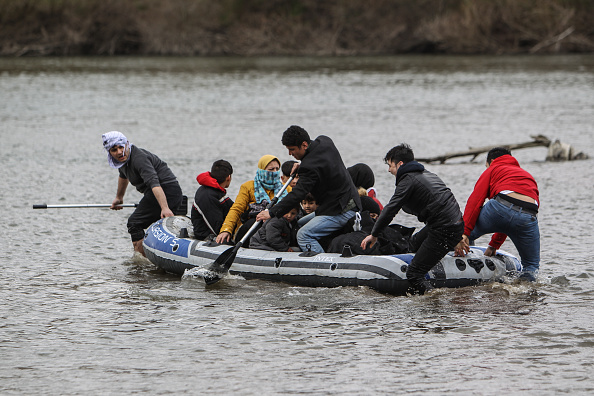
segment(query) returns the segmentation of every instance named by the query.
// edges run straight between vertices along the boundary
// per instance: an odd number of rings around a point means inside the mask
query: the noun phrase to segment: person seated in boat
[[[305,197],[301,202],[301,206],[303,210],[307,215],[315,212],[318,206],[318,205],[315,198],[312,193],[307,193]]]
[[[347,169],[351,177],[361,196],[368,196],[372,198],[379,206],[381,211],[384,207],[376,196],[376,191],[374,187],[375,179],[374,174],[371,168],[366,164],[362,163],[358,163],[348,168]]]
[[[291,252],[294,250],[290,247],[296,245],[292,239],[292,235],[295,235],[293,231],[297,226],[295,219],[300,209],[299,204],[280,218],[271,218],[267,220],[254,236],[250,239],[250,248],[255,249],[286,252],[287,251]]]
[[[281,175],[281,180],[283,184],[287,182],[289,179],[293,168],[297,161],[291,160],[284,162],[281,167],[282,174]],[[298,176],[296,176],[291,182],[288,186],[292,189],[295,186],[298,180]]]
[[[540,236],[537,216],[539,207],[539,192],[537,183],[532,175],[521,167],[508,148],[498,147],[490,150],[487,154],[486,165],[487,169],[481,174],[466,204],[464,212],[464,222],[465,226],[464,235],[455,250],[457,256],[463,256],[470,251],[470,241],[488,233],[494,233],[485,252],[485,256],[493,256],[509,235],[520,256],[523,269],[520,279],[528,281],[535,281],[538,274],[540,262]]]
[[[226,189],[230,186],[232,177],[233,169],[231,164],[227,161],[221,159],[216,161],[212,164],[210,172],[204,172],[198,175],[196,179],[200,186],[196,191],[191,211],[191,219],[193,226],[194,236],[197,239],[205,240],[209,235],[218,235],[221,227],[230,209],[234,202],[228,197]]]
[[[283,184],[280,178],[280,169],[281,165],[280,161],[276,156],[270,155],[263,155],[258,162],[258,169],[254,179],[243,183],[240,187],[238,194],[225,219],[216,240],[219,244],[231,242],[234,236],[235,242],[239,241],[255,221],[255,216],[261,211],[266,208],[267,204],[272,200],[277,192],[282,188]],[[287,195],[289,188],[281,194],[280,199]],[[244,246],[249,248],[249,239]]]
[[[297,218],[298,223],[299,227],[303,226],[315,216],[315,210],[317,209],[318,205],[313,194],[307,193],[305,197],[301,202],[301,210]]]
[[[322,135],[312,141],[306,130],[298,126],[293,125],[284,132],[281,141],[295,159],[301,161],[298,167],[299,180],[291,192],[282,200],[269,210],[258,213],[257,220],[267,220],[272,217],[281,217],[302,201],[309,191],[314,195],[319,205],[315,212],[315,217],[298,230],[297,237],[299,246],[304,252],[310,247],[313,252],[323,253],[324,249],[319,242],[320,239],[342,228],[355,214],[361,207],[360,197],[336,147],[330,138]]]
[[[183,201],[183,194],[177,179],[166,163],[154,154],[132,144],[121,132],[113,131],[102,134],[103,147],[107,152],[108,164],[119,172],[116,196],[111,205],[110,210],[120,210],[124,201],[124,195],[130,182],[143,196],[135,210],[128,219],[127,226],[135,250],[144,256],[143,243],[146,228],[161,218],[173,216],[175,211],[180,207]]]
[[[360,244],[364,250],[368,245],[372,247],[377,242],[380,232],[386,228],[397,213],[401,209],[410,214],[416,215],[420,221],[426,224],[422,230],[413,235],[410,241],[411,250],[415,255],[408,267],[406,273],[407,279],[411,287],[411,292],[422,294],[434,287],[425,278],[426,273],[440,261],[449,251],[453,250],[461,239],[464,229],[461,210],[452,192],[438,176],[426,170],[423,165],[415,161],[413,151],[409,145],[403,143],[390,149],[384,159],[389,168],[389,172],[396,177],[396,186],[394,194],[378,218],[371,232]]]

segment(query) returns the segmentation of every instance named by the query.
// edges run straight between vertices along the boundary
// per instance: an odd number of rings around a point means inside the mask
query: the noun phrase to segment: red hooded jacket
[[[466,204],[464,212],[464,219],[465,227],[464,234],[469,236],[474,228],[482,207],[486,199],[492,199],[500,192],[508,190],[533,198],[539,206],[539,193],[536,181],[528,172],[521,168],[517,160],[512,155],[504,155],[493,160],[490,165],[480,176]],[[507,236],[501,233],[495,233],[493,236],[489,245],[496,249],[500,248]]]

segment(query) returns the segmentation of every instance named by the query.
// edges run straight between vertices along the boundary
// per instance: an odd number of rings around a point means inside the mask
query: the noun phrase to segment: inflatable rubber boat
[[[281,252],[240,248],[229,271],[246,279],[260,279],[283,282],[301,286],[318,287],[365,286],[383,293],[395,295],[405,295],[409,286],[405,275],[407,267],[415,254],[383,255],[352,255],[347,248],[343,253]],[[213,241],[202,241],[191,238],[192,225],[190,219],[184,216],[174,216],[157,221],[148,229],[143,243],[146,256],[153,264],[167,272],[182,276],[188,270],[206,267],[231,246],[220,245]],[[475,285],[484,282],[503,281],[505,277],[517,276],[522,268],[519,259],[500,250],[497,255],[492,257],[483,256],[485,248],[473,247],[467,257],[454,257],[452,252],[447,255],[425,276],[435,287],[454,288]]]

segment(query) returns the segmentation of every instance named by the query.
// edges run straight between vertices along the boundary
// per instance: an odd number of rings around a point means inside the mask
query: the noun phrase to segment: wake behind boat
[[[296,285],[314,287],[365,286],[383,293],[395,295],[405,295],[409,286],[406,276],[406,269],[415,254],[383,255],[351,255],[348,250],[342,253],[282,252],[240,248],[229,272],[247,279],[260,279],[284,282]],[[147,231],[144,241],[144,250],[147,257],[153,264],[169,273],[183,275],[187,270],[207,267],[230,247],[211,241],[202,241],[191,238],[192,225],[190,219],[184,216],[175,216],[162,219],[154,223]],[[485,248],[473,247],[467,257],[454,257],[452,252],[448,254],[425,276],[436,287],[454,288],[474,285],[485,282],[503,281],[505,276],[516,276],[522,269],[519,259],[500,250],[496,256],[488,257],[483,255]]]

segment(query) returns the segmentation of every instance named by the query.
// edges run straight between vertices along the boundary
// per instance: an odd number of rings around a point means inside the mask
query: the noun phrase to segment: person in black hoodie
[[[383,206],[380,202],[376,195],[376,191],[374,187],[375,181],[375,177],[371,168],[367,164],[363,163],[359,163],[347,168],[347,172],[348,171],[355,185],[358,189],[361,196],[369,196],[379,205],[379,209],[382,210]]]
[[[195,239],[206,239],[210,234],[218,235],[221,227],[229,210],[233,204],[233,200],[228,197],[226,189],[230,186],[233,170],[231,164],[224,160],[218,160],[213,163],[210,172],[205,172],[198,175],[196,179],[200,186],[196,191],[191,213],[191,217]]]
[[[309,246],[313,252],[324,252],[320,239],[342,228],[361,208],[360,197],[339,153],[333,142],[329,137],[321,135],[312,141],[307,132],[303,128],[293,125],[284,132],[282,138],[282,143],[293,157],[302,162],[295,165],[294,169],[298,168],[299,179],[292,191],[268,211],[263,211],[258,214],[257,221],[266,220],[272,217],[281,217],[301,202],[310,191],[319,205],[315,212],[315,217],[298,230],[297,239],[300,248],[306,252]]]
[[[387,226],[401,208],[407,213],[417,216],[418,220],[427,224],[424,228],[413,236],[410,241],[411,251],[416,253],[405,273],[411,286],[411,292],[422,294],[434,288],[425,278],[426,273],[434,266],[451,250],[455,247],[461,239],[464,228],[461,210],[452,192],[438,176],[426,170],[423,165],[414,160],[414,153],[408,144],[402,144],[390,149],[383,160],[389,165],[389,172],[396,177],[396,189],[389,203],[384,207],[371,232],[360,244],[363,249],[376,243],[380,232]]]

